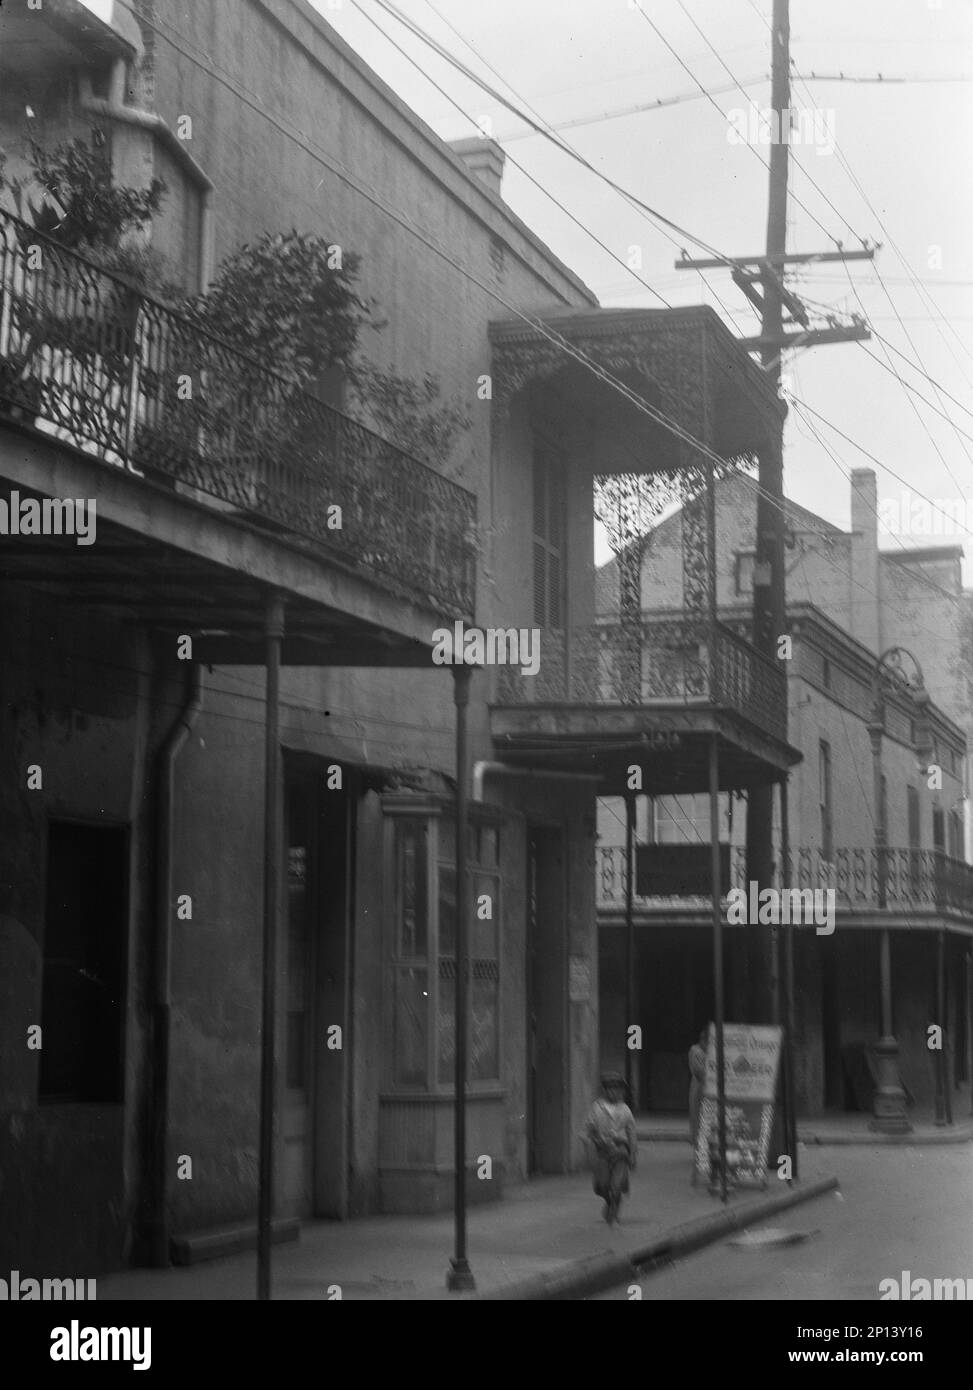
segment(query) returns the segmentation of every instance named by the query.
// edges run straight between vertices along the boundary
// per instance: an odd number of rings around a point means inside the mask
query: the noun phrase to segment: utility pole
[[[783,270],[776,267],[778,259],[786,254],[786,233],[789,148],[783,137],[790,103],[789,42],[789,0],[774,0],[772,26],[772,105],[780,138],[769,146],[769,186],[765,266],[761,267],[762,301],[761,337],[764,341],[760,349],[762,367],[776,387],[780,386],[784,303]],[[753,592],[753,641],[759,652],[777,661],[777,637],[787,630],[784,593],[783,434],[775,432],[758,453],[758,491]],[[751,788],[748,796],[746,833],[748,880],[773,887],[773,784]],[[772,928],[751,924],[748,978],[750,995],[748,1006],[751,1022],[769,1022],[772,1016]],[[735,282],[745,272],[733,271]]]
[[[681,258],[674,263],[679,270],[728,269],[734,282],[761,313],[760,336],[740,340],[744,348],[759,353],[762,369],[779,391],[782,354],[788,349],[867,339],[871,336],[862,319],[855,315],[847,326],[830,319],[825,327],[812,327],[808,309],[784,282],[785,266],[830,261],[872,260],[875,248],[865,244],[859,251],[837,251],[788,255],[786,245],[789,152],[791,128],[790,93],[789,0],[774,0],[772,23],[771,117],[766,248],[762,256],[734,258],[728,261]],[[758,493],[752,614],[754,647],[768,659],[778,662],[778,637],[786,632],[784,549],[786,530],[783,496],[783,440],[781,431],[766,439],[758,452]],[[747,877],[763,887],[773,885],[773,785],[751,789],[748,795],[747,828]],[[771,929],[752,925],[748,958],[748,1011],[752,1022],[772,1021]]]

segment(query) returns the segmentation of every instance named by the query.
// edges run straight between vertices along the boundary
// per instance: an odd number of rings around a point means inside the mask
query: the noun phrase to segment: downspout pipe
[[[203,706],[202,668],[194,661],[186,671],[186,688],[183,703],[157,755],[156,859],[157,873],[153,1007],[151,1256],[154,1267],[167,1267],[169,1263],[169,1230],[167,1200],[167,1156],[171,990],[171,946],[173,895],[173,846],[176,761],[194,728]]]
[[[125,60],[118,60],[112,71],[109,99],[94,96],[90,73],[79,74],[80,109],[91,115],[146,131],[157,138],[200,191],[201,202],[200,219],[200,288],[205,291],[211,279],[213,271],[213,203],[214,183],[160,114],[124,104]]]
[[[594,773],[558,771],[541,771],[531,768],[520,768],[496,761],[482,760],[474,763],[472,777],[472,801],[482,801],[485,781],[487,777],[534,777],[541,781],[560,780],[602,782],[602,774]]]

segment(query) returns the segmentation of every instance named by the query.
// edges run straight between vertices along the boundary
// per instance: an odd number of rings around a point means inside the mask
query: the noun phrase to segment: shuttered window
[[[563,479],[556,456],[546,447],[538,446],[534,455],[533,538],[534,621],[539,628],[559,628],[563,625],[562,560],[564,517],[564,496]]]

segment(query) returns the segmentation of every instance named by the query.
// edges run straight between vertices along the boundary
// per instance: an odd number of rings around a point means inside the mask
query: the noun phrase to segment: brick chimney
[[[875,472],[867,467],[851,471],[851,577],[850,607],[852,635],[873,652],[879,654],[881,638],[879,605],[880,577],[878,542],[877,484]]]
[[[461,158],[469,170],[497,196],[501,196],[501,186],[505,160],[505,152],[495,141],[484,137],[474,137],[450,142],[450,146],[454,153]]]

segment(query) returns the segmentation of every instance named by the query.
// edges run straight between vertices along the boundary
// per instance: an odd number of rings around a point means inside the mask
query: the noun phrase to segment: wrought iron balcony
[[[804,890],[834,890],[836,907],[852,912],[878,912],[882,895],[888,911],[934,913],[948,911],[973,917],[973,866],[939,851],[892,847],[880,852],[876,848],[838,847],[827,858],[819,847],[799,847],[793,849],[783,879],[779,857],[775,859],[775,886]],[[600,846],[598,852],[596,895],[599,909],[622,909],[625,903],[625,852],[622,846]],[[709,898],[704,894],[679,897],[632,893],[639,912],[661,913],[674,907],[708,906]],[[729,847],[729,883],[733,888],[747,889],[746,853],[742,846]],[[881,881],[880,867],[884,862],[884,892],[880,897]]]
[[[472,616],[475,585],[475,496],[352,419],[315,398],[263,364],[198,329],[188,318],[133,289],[125,280],[58,246],[0,209],[0,413],[24,421],[108,465],[131,468],[166,486],[192,488],[199,498],[310,544],[318,554],[368,573],[456,617]]]
[[[705,624],[675,615],[663,617],[641,615],[631,622],[602,623],[565,630],[546,629],[541,632],[539,670],[535,676],[524,675],[514,666],[501,671],[498,703],[508,705],[549,704],[637,705],[716,705],[734,711],[765,732],[783,740],[786,736],[787,684],[785,673],[746,641],[718,622],[715,661],[711,661]]]

